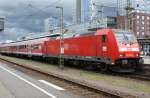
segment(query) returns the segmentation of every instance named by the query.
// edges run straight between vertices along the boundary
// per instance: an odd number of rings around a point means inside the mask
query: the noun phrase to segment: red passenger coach
[[[58,60],[60,56],[64,58],[65,62],[69,62],[78,64],[80,65],[89,66],[89,65],[96,68],[100,68],[103,72],[109,69],[121,72],[132,72],[137,68],[140,63],[141,59],[140,58],[140,52],[138,43],[135,37],[132,32],[122,30],[110,29],[97,29],[99,30],[89,29],[87,30],[83,29],[85,30],[67,31],[69,32],[64,35],[64,42],[62,47],[60,47],[60,36],[47,36],[43,38],[38,38],[19,42],[15,42],[11,44],[5,44],[1,46],[1,53],[18,53],[18,52],[25,55],[36,56],[40,56],[49,60]],[[65,51],[61,54],[60,54],[60,50],[64,50]],[[19,46],[20,48],[22,44],[22,49],[18,48]],[[72,32],[74,33],[69,33]]]
[[[43,56],[43,52],[44,42],[48,40],[47,38],[39,38],[37,39],[31,39],[20,41],[10,43],[6,43],[1,46],[1,53],[4,54],[8,54],[24,56]]]

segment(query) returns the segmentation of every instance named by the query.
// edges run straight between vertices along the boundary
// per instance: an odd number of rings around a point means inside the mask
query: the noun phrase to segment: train
[[[113,29],[107,28],[105,29],[85,29],[73,31],[66,31],[64,35],[63,36],[63,40],[61,39],[62,35],[60,34],[50,34],[46,36],[34,38],[30,38],[19,41],[17,41],[9,43],[4,43],[0,45],[0,52],[1,54],[21,56],[34,57],[38,57],[52,61],[59,62],[60,57],[66,62],[76,63],[80,65],[87,66],[91,66],[97,68],[98,68],[102,71],[106,71],[110,70],[118,72],[135,72],[142,62],[141,63],[140,50],[139,45],[133,33],[129,31],[117,29]]]

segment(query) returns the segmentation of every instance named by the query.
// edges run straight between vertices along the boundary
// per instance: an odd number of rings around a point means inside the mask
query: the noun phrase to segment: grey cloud
[[[19,37],[28,35],[31,32],[42,32],[44,28],[44,19],[48,18],[50,16],[54,16],[59,17],[60,13],[58,9],[54,8],[57,6],[55,5],[63,6],[64,8],[65,23],[68,24],[72,24],[72,16],[75,15],[75,0],[59,0],[61,1],[55,0],[0,0],[0,16],[5,16],[6,18],[6,28],[8,28],[9,29],[4,32],[0,33],[0,41],[9,40],[14,40]],[[58,1],[59,2],[55,3],[54,2]],[[55,4],[52,4],[53,2]],[[100,1],[102,0],[97,0]],[[111,0],[113,1],[115,0]]]
[[[15,41],[16,39],[16,38],[25,36],[28,31],[29,33],[29,31],[19,28],[7,28],[5,31],[0,33],[1,37],[0,35],[0,42],[4,42],[5,40],[11,40]],[[6,38],[7,38],[8,39],[6,39]]]

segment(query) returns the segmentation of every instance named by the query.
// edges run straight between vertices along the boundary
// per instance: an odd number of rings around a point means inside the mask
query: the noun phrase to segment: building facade
[[[126,11],[126,7],[130,7],[134,9],[135,10],[143,11],[148,12],[150,12],[150,5],[149,7],[150,3],[150,0],[117,0],[117,4],[118,12],[119,16],[123,16],[127,14]]]
[[[139,42],[141,46],[142,54],[146,56],[150,56],[150,13],[147,12],[147,13],[140,11],[136,11],[138,12],[135,12],[132,14],[130,20],[131,18],[131,24],[132,22],[131,26],[131,30],[132,28],[134,32],[137,37],[138,41]]]
[[[0,31],[3,31],[4,30],[5,18],[1,17],[0,18]]]
[[[146,12],[148,13],[140,11],[135,11],[137,12],[133,12],[130,16],[130,22],[131,20],[130,25],[131,25],[130,27],[131,31],[132,29],[133,31],[137,37],[138,38],[145,38],[150,37],[150,13]]]
[[[57,19],[53,17],[48,17],[50,18],[45,19],[44,24],[44,31],[47,32],[51,32],[58,27],[58,20]]]
[[[133,31],[137,38],[145,38],[150,37],[150,12],[139,11],[135,11],[129,14],[129,21],[128,26],[129,24],[129,29]],[[120,29],[125,29],[126,27],[126,16],[118,16],[117,19],[117,28]]]
[[[146,56],[150,56],[150,38],[139,38],[138,41],[141,47],[140,47],[142,51],[141,52],[142,55]]]
[[[81,0],[76,0],[76,23],[79,24],[81,23],[81,9],[82,5],[81,4]]]
[[[93,15],[90,13],[94,10],[92,10],[93,8],[92,3],[93,5],[93,0],[76,0],[76,24],[81,24],[82,23],[89,22],[92,18]]]

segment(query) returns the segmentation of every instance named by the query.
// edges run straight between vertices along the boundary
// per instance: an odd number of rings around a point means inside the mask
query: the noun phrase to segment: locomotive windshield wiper
[[[126,32],[123,33],[124,39],[127,43],[131,43],[132,41],[129,37],[129,35],[127,34],[124,33]]]

